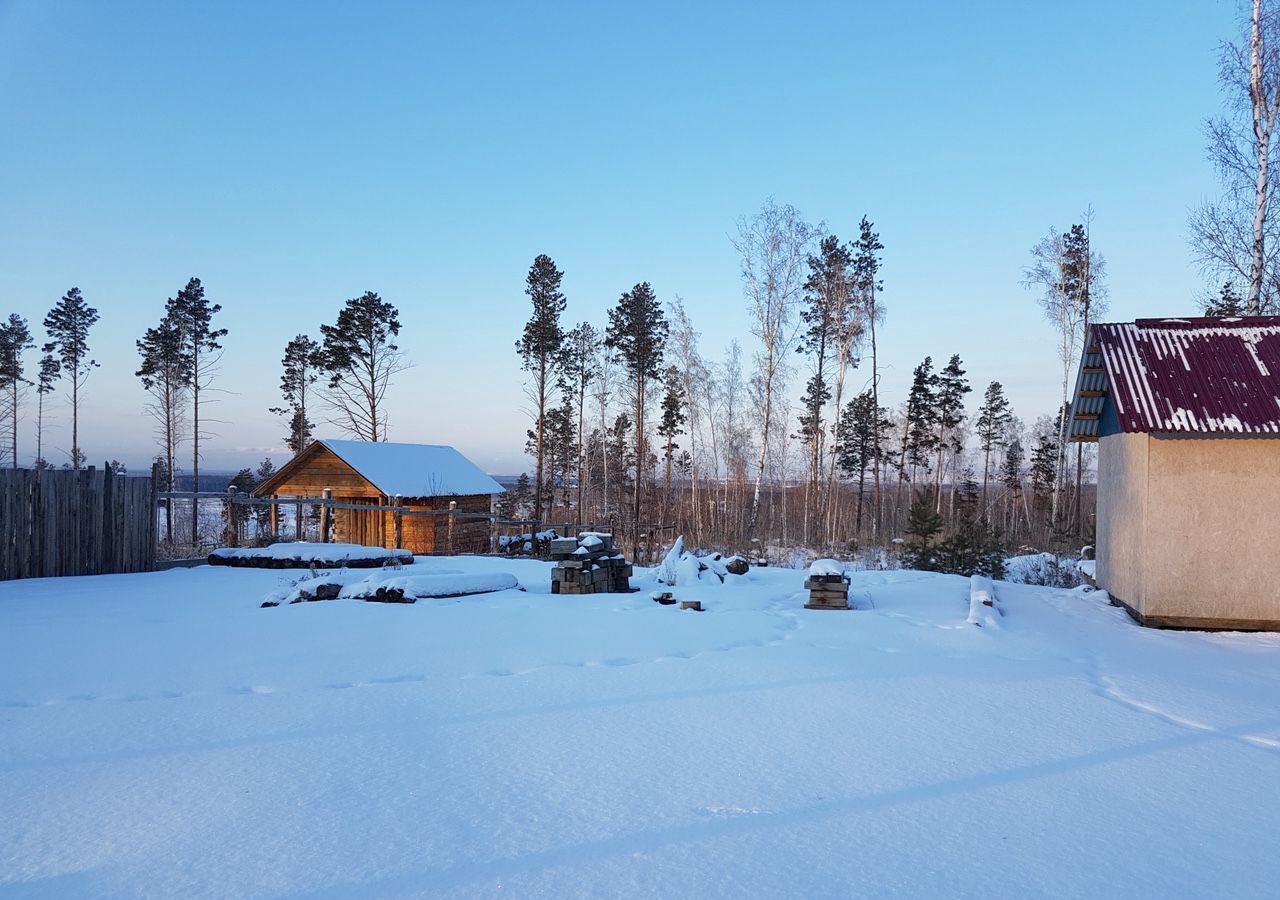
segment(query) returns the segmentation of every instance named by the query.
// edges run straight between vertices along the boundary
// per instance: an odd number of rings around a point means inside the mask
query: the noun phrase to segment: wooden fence
[[[80,470],[0,470],[0,580],[35,577],[151,571],[155,556],[155,499],[151,477],[112,476],[108,469],[89,468]]]

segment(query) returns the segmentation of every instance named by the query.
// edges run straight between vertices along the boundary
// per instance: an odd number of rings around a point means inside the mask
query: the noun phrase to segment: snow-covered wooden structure
[[[489,522],[481,516],[491,513],[493,496],[504,492],[504,488],[451,446],[324,439],[312,443],[254,490],[258,497],[318,499],[328,490],[335,503],[374,507],[368,511],[348,508],[333,509],[333,541],[369,546],[402,547],[416,554],[488,550]],[[390,506],[402,507],[412,512],[400,516],[400,535],[397,543],[395,515],[382,508]],[[455,509],[454,523],[450,532],[447,511]]]
[[[1098,442],[1098,484],[1096,582],[1141,623],[1166,627],[1280,630],[1280,551],[1276,548],[1280,526],[1280,316],[1231,319],[1149,319],[1092,326],[1077,378],[1069,428],[1070,440]]]

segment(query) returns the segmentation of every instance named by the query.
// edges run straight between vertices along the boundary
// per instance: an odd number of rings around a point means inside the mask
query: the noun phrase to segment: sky
[[[100,367],[90,376],[80,419],[81,444],[92,463],[115,458],[142,469],[157,450],[133,344],[190,276],[201,278],[228,334],[202,469],[230,471],[268,456],[287,458],[277,406],[280,355],[289,338],[333,321],[344,300],[372,289],[401,310],[402,347],[413,364],[389,394],[391,440],[452,444],[494,474],[521,472],[527,412],[514,345],[528,312],[523,279],[535,255],[549,253],[565,273],[566,322],[605,323],[608,308],[637,281],[650,281],[661,301],[682,297],[712,361],[735,339],[754,347],[732,240],[736,221],[772,197],[848,239],[865,213],[881,233],[886,321],[880,334],[882,402],[898,405],[917,361],[962,355],[978,400],[987,382],[999,379],[1024,420],[1055,410],[1062,383],[1053,330],[1020,280],[1032,246],[1050,227],[1066,229],[1093,205],[1093,246],[1107,258],[1112,320],[1193,313],[1205,285],[1187,246],[1187,212],[1218,190],[1203,151],[1203,120],[1221,109],[1216,49],[1238,23],[1235,0],[1038,3],[284,3],[118,3],[0,0],[0,315],[17,312],[35,323],[74,285],[102,315],[89,343]],[[70,414],[59,400],[47,457],[66,460]],[[34,455],[34,407],[20,430],[20,461]],[[863,366],[848,381],[860,390],[870,373]]]

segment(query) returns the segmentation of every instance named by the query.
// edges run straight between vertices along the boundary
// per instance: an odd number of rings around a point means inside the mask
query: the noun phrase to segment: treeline
[[[756,215],[740,220],[736,238],[746,305],[756,343],[749,356],[735,341],[719,361],[705,358],[700,335],[679,296],[662,305],[647,281],[623,292],[603,323],[567,324],[562,272],[546,254],[535,258],[525,283],[532,311],[516,349],[526,373],[531,422],[525,445],[534,465],[504,501],[504,511],[543,522],[595,523],[640,539],[654,530],[684,532],[694,541],[743,547],[753,540],[835,548],[889,543],[906,535],[913,504],[939,517],[940,535],[973,530],[976,541],[1071,543],[1089,535],[1091,450],[1080,444],[1072,467],[1066,442],[1067,376],[1059,413],[1027,423],[1015,416],[1000,382],[988,383],[976,404],[967,399],[973,391],[959,354],[938,367],[929,356],[916,365],[908,395],[895,402],[881,396],[877,333],[886,320],[880,236],[865,216],[851,241],[806,222],[796,209],[769,201]],[[1067,374],[1103,292],[1104,261],[1090,246],[1087,221],[1062,234],[1052,231],[1034,249],[1024,277],[1058,331]],[[790,398],[796,374],[807,376],[797,406]]]

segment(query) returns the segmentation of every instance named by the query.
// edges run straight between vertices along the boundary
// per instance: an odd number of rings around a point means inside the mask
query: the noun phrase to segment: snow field
[[[1280,638],[1274,635],[1212,635],[1142,630],[1094,594],[999,583],[1000,630],[969,626],[969,580],[915,572],[849,573],[856,613],[804,611],[803,571],[768,568],[673,589],[678,598],[703,601],[700,615],[653,603],[653,570],[637,570],[634,595],[549,596],[549,563],[454,556],[404,567],[402,575],[513,573],[527,590],[405,605],[336,601],[257,609],[290,573],[205,567],[142,575],[0,583],[0,809],[0,897],[422,897],[1269,896],[1280,871],[1273,845],[1280,823]]]

